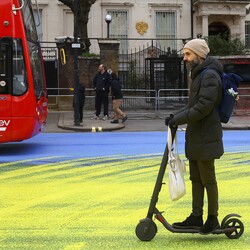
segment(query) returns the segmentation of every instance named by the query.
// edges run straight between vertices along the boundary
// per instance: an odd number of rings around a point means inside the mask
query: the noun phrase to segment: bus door
[[[0,142],[2,141],[6,141],[11,140],[11,107],[12,95],[11,97],[12,89],[12,39],[10,38],[0,38]]]

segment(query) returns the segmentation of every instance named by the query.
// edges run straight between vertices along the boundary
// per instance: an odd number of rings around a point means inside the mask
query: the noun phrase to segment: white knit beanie
[[[202,58],[204,58],[205,59],[210,51],[210,50],[205,40],[204,39],[200,39],[196,38],[196,39],[191,40],[185,44],[184,49],[186,48],[191,50]]]

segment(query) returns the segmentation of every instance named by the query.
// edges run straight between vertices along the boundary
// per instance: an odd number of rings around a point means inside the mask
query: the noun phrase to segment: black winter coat
[[[95,90],[100,91],[106,91],[107,93],[109,92],[110,84],[110,75],[106,70],[102,75],[99,71],[95,76],[93,82],[93,86]]]
[[[115,99],[123,99],[123,96],[121,88],[121,84],[119,80],[120,79],[115,79],[111,80],[111,92],[113,101]]]
[[[176,125],[187,124],[185,139],[185,149],[186,157],[191,160],[207,160],[218,159],[223,155],[224,151],[222,137],[222,128],[217,108],[221,100],[222,94],[222,88],[220,75],[224,69],[217,59],[209,57],[198,66],[196,66],[191,72],[191,76],[192,82],[190,88],[189,100],[187,106],[178,111],[174,115],[174,121]],[[210,68],[215,69],[206,71],[201,80],[201,72],[206,68]]]

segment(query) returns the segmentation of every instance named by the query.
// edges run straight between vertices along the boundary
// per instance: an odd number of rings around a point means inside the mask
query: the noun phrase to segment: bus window
[[[27,77],[24,59],[22,45],[20,40],[18,39],[14,39],[13,42],[13,95],[18,96],[22,95],[27,92],[28,86],[27,81]]]
[[[45,95],[45,86],[42,60],[43,62],[40,46],[38,42],[37,30],[36,29],[35,21],[30,2],[26,1],[22,10],[23,12],[24,26],[25,24],[26,33],[27,37],[29,54],[32,70],[33,79],[35,94],[38,100],[39,98]]]
[[[36,27],[35,21],[32,9],[32,7],[29,1],[26,1],[22,10],[23,12],[24,23],[26,31],[27,39],[36,42],[38,41],[38,37]]]
[[[7,37],[2,37],[4,38],[0,38],[0,94],[9,94],[11,93],[12,81],[12,46],[13,42],[11,38]]]
[[[44,86],[45,86],[43,74],[42,61],[42,56],[41,54],[39,45],[36,43],[31,42],[29,41],[28,43],[30,59],[32,68],[33,79],[34,83],[35,94],[38,100],[42,96],[44,96]]]
[[[6,81],[7,75],[7,53],[6,46],[7,46],[5,42],[0,41],[0,94],[8,94],[8,85]]]

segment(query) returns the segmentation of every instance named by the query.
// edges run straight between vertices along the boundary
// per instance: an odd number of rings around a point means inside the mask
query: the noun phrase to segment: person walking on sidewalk
[[[185,152],[186,156],[189,160],[190,178],[192,185],[192,212],[188,218],[182,222],[173,223],[173,227],[180,228],[191,228],[200,227],[200,234],[207,234],[212,232],[219,227],[218,217],[218,190],[215,172],[215,159],[219,159],[223,155],[224,151],[222,137],[222,127],[217,109],[222,97],[222,87],[220,75],[224,69],[217,59],[207,56],[210,50],[205,40],[201,39],[193,39],[185,44],[184,49],[184,59],[192,81],[190,88],[189,99],[187,106],[179,110],[165,119],[165,124],[171,128],[184,124],[187,124],[185,139]],[[208,208],[208,215],[205,224],[203,224],[203,215],[204,193],[206,189]],[[201,78],[202,71],[207,68],[214,70],[207,70]]]
[[[119,123],[119,119],[122,119],[122,123],[123,123],[127,120],[127,116],[120,108],[123,98],[121,87],[121,83],[120,83],[119,79],[115,73],[111,73],[111,88],[112,102],[114,113],[114,117],[111,123],[115,123],[115,124]]]
[[[104,115],[103,120],[107,120],[109,115],[108,112],[108,108],[109,102],[108,97],[110,85],[110,74],[106,71],[106,67],[102,64],[101,64],[98,69],[98,73],[95,76],[93,82],[93,86],[96,93],[95,100],[95,110],[96,108],[95,117],[92,119],[99,119],[99,118],[101,111],[101,107],[103,103],[104,112]]]

